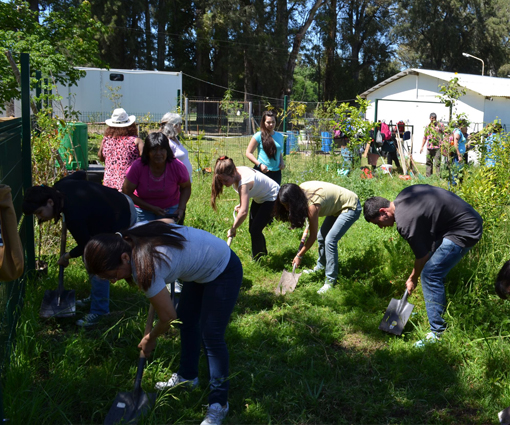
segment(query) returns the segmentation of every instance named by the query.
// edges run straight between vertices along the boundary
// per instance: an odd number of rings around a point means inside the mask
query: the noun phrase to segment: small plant
[[[229,88],[225,93],[223,98],[220,102],[220,109],[225,112],[227,116],[226,135],[229,136],[231,122],[243,121],[248,118],[248,113],[243,110],[244,106],[240,101],[233,100],[233,96],[232,92]]]
[[[115,87],[108,85],[106,85],[105,97],[106,97],[111,101],[113,105],[112,111],[113,113],[113,110],[121,107],[121,100],[123,96],[120,92],[121,86],[115,86]]]

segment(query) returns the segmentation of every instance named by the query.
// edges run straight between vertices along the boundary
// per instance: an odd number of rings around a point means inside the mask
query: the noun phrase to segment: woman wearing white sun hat
[[[99,149],[98,156],[99,160],[105,162],[105,170],[103,184],[121,191],[122,187],[127,171],[133,162],[140,156],[143,149],[143,142],[138,136],[138,131],[136,123],[136,117],[133,115],[128,116],[127,112],[122,108],[118,108],[113,111],[111,119],[104,120],[107,126],[104,133],[104,136]]]

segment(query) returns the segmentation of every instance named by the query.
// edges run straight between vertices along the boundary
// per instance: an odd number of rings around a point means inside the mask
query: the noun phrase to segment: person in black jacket
[[[130,198],[116,190],[93,182],[87,181],[85,172],[76,172],[59,181],[52,187],[44,185],[31,187],[26,191],[22,208],[25,215],[36,215],[40,223],[54,219],[55,224],[62,216],[77,243],[75,247],[61,256],[57,263],[67,268],[70,258],[82,257],[85,246],[92,236],[102,233],[113,233],[129,227],[136,222],[136,211]],[[109,281],[91,275],[90,312],[76,323],[80,326],[90,326],[96,324],[101,316],[109,313]],[[76,302],[81,306],[90,299]]]

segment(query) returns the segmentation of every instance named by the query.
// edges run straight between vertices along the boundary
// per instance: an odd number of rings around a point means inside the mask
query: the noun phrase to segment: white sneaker
[[[227,414],[229,410],[229,405],[227,401],[226,407],[222,407],[219,403],[215,403],[209,406],[207,412],[206,416],[200,425],[220,425]]]
[[[334,286],[329,283],[325,283],[317,292],[319,294],[323,294],[330,290],[330,289]]]
[[[157,382],[155,386],[156,390],[163,390],[171,388],[178,386],[181,386],[186,389],[193,390],[198,386],[199,382],[198,377],[191,380],[187,380],[176,373],[173,373],[170,379],[166,381]]]
[[[425,347],[426,345],[433,344],[437,342],[440,342],[440,335],[437,334],[433,332],[429,332],[422,340],[417,341],[414,345],[414,347],[421,348]]]
[[[318,272],[322,270],[324,270],[324,268],[320,266],[316,265],[313,269],[307,269],[303,270],[303,273],[306,274],[312,274]]]

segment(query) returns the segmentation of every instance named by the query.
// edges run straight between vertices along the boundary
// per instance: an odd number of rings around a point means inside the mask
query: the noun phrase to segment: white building
[[[510,130],[510,78],[500,78],[477,75],[419,69],[408,69],[397,74],[362,93],[361,97],[371,100],[367,113],[367,119],[375,122],[379,120],[395,124],[402,119],[406,124],[406,130],[411,130],[413,134],[413,158],[419,162],[425,162],[426,149],[421,155],[419,152],[421,147],[425,126],[430,122],[429,117],[430,113],[435,112],[439,121],[448,123],[450,114],[449,108],[439,102],[440,87],[447,85],[450,80],[457,77],[459,85],[466,89],[466,94],[458,100],[453,113],[465,113],[471,123],[468,133],[480,131],[486,123],[499,119],[505,131]]]

